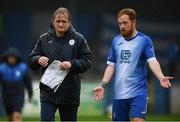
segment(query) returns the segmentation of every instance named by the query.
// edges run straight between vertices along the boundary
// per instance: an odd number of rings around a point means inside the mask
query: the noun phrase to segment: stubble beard
[[[133,29],[132,29],[128,31],[121,31],[121,35],[125,38],[129,38],[133,36]]]

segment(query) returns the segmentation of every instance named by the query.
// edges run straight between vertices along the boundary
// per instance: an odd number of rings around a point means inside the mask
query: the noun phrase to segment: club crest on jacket
[[[75,44],[75,40],[74,39],[70,39],[69,42],[70,45],[74,45]]]

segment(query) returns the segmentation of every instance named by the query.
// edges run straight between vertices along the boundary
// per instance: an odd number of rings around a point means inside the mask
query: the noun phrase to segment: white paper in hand
[[[65,78],[67,74],[69,71],[70,70],[61,70],[60,68],[60,64],[61,62],[57,60],[54,60],[48,67],[44,73],[41,79],[41,83],[45,84],[46,85],[52,89],[53,89],[54,92],[56,92],[56,91],[62,82]]]

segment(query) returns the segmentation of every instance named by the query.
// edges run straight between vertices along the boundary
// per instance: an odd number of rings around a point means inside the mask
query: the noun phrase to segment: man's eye
[[[62,23],[66,23],[68,21],[62,21]]]
[[[60,21],[58,20],[55,22],[60,23]]]
[[[129,23],[127,22],[122,22],[126,25]]]

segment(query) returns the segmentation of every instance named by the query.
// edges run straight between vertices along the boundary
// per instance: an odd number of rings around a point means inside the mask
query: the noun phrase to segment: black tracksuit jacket
[[[91,52],[89,47],[85,39],[80,33],[76,32],[74,28],[71,25],[68,31],[67,31],[63,37],[57,37],[53,28],[51,27],[48,32],[40,36],[34,48],[28,58],[28,61],[31,68],[35,70],[41,68],[42,72],[43,72],[47,69],[38,64],[38,60],[41,56],[45,56],[49,58],[49,60],[48,64],[49,64],[55,60],[64,61],[70,61],[72,66],[69,72],[64,80],[61,84],[55,94],[49,87],[48,87],[40,82],[40,100],[43,101],[55,102],[59,104],[75,104],[79,105],[80,101],[80,89],[81,87],[80,78],[77,74],[85,72],[90,68],[91,64]]]

